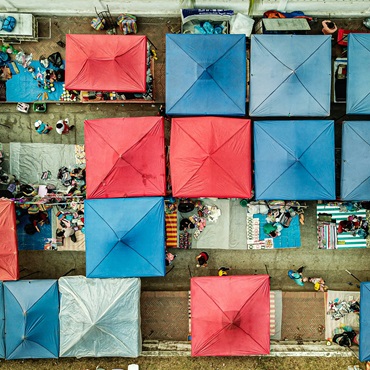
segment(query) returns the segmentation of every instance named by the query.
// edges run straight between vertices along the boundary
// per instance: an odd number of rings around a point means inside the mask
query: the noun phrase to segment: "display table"
[[[0,13],[0,17],[6,18],[7,16],[11,16],[15,18],[16,22],[15,28],[10,32],[5,31],[0,29],[0,40],[11,40],[15,39],[21,41],[37,41],[38,34],[38,30],[37,23],[34,16],[32,14],[12,13]]]

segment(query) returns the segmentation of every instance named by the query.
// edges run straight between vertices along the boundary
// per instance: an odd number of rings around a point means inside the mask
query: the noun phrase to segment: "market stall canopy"
[[[102,198],[154,196],[162,196],[166,194],[165,150],[164,137],[164,122],[163,117],[110,118],[85,121],[86,180],[87,198]]]
[[[0,281],[9,280],[19,280],[18,252],[18,247],[16,225],[16,221],[15,206],[13,201],[4,198],[0,200]]]
[[[146,36],[138,35],[102,35],[80,34],[66,34],[66,61],[65,86],[67,90],[113,91],[118,92],[133,92],[142,93],[146,91],[147,51],[147,40]]]
[[[0,281],[0,358],[5,358],[5,337],[4,339],[5,331],[5,322],[4,303],[3,283],[4,282]]]
[[[342,128],[342,150],[341,173],[341,199],[350,201],[351,200],[369,200],[370,196],[370,169],[368,165],[368,161],[370,149],[370,121],[344,121]]]
[[[6,359],[47,358],[58,358],[59,352],[59,297],[57,280],[23,280],[21,281],[4,283],[5,325],[5,337]]]
[[[164,199],[160,197],[143,197],[139,198],[119,198],[86,200],[84,204],[85,208],[86,261],[86,276],[98,278],[123,277],[140,277],[165,276],[165,270]]]
[[[262,355],[270,353],[270,284],[268,275],[255,275],[249,276],[196,277],[191,279],[191,312],[192,356],[235,356]]]
[[[369,72],[370,68],[370,34],[352,34],[354,33],[348,35],[348,54],[347,77],[346,110],[346,114],[356,114],[360,115],[365,114],[370,114],[370,76]]]
[[[336,200],[335,185],[335,162],[334,131],[334,121],[313,120],[301,121],[283,121],[254,121],[254,143],[255,177],[256,199],[272,200],[270,199],[297,200]]]
[[[251,179],[252,175],[251,166],[251,121],[246,119],[215,117],[188,117],[172,119],[171,130],[170,158],[172,189],[173,196],[179,197],[251,198]]]
[[[141,352],[140,301],[140,279],[88,279],[82,276],[64,277],[59,279],[59,288],[61,296],[60,323],[60,357],[138,357]]]
[[[331,36],[319,35],[252,35],[251,41],[250,82],[250,101],[249,112],[250,116],[324,116],[329,116],[330,112],[331,82]]]
[[[370,318],[369,314],[370,310],[370,282],[362,282],[360,285],[360,329],[359,352],[359,359],[361,362],[370,361]]]
[[[245,35],[223,35],[166,34],[166,113],[170,115],[218,115],[241,116],[245,115],[246,97],[246,40]]]

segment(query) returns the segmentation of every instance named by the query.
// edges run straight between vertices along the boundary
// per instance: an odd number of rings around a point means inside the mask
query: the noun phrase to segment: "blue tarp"
[[[118,198],[85,200],[85,210],[86,260],[86,276],[93,278],[149,277],[165,275],[165,248],[164,199],[160,197],[143,197],[139,198]]]
[[[268,117],[273,116],[311,116],[322,117],[329,116],[330,112],[331,78],[331,36],[317,35],[252,35],[251,42],[250,83],[250,103],[249,108],[250,116]]]
[[[58,101],[63,91],[63,82],[54,82],[55,91],[53,92],[44,89],[44,81],[42,76],[46,69],[42,65],[39,61],[32,61],[30,65],[35,68],[35,72],[33,74],[18,64],[19,73],[17,74],[13,73],[12,78],[6,81],[6,102],[21,102],[30,103],[38,100],[42,100],[42,94],[47,91],[49,101]],[[50,69],[57,69],[51,65],[50,65]]]
[[[44,250],[45,239],[52,237],[52,231],[51,224],[44,224],[41,226],[39,225],[40,232],[36,232],[35,234],[31,235],[26,233],[24,229],[25,225],[30,223],[29,217],[30,217],[26,210],[19,209],[20,215],[17,215],[17,221],[20,221],[17,225],[17,229],[18,247],[19,250]],[[49,220],[51,220],[51,211],[47,209]]]
[[[273,239],[274,249],[283,248],[295,248],[301,246],[299,216],[294,216],[288,228],[284,228],[281,230],[281,234]],[[269,238],[269,236],[265,234],[263,228],[266,223],[266,215],[262,214],[256,214],[252,216],[259,219],[260,221],[259,236],[259,240],[264,240],[265,238]]]
[[[343,123],[342,134],[342,150],[341,173],[341,198],[344,200],[369,200],[370,196],[370,169],[369,164],[370,142],[370,121],[348,121]]]
[[[370,68],[370,34],[363,34],[359,33],[357,34],[349,34],[348,39],[348,53],[347,76],[346,111],[347,114],[370,114],[370,76],[369,72]]]
[[[5,321],[4,314],[4,301],[3,286],[3,282],[0,281],[0,358],[5,358],[5,346],[4,337],[5,333],[4,328]]]
[[[57,358],[59,354],[59,297],[57,280],[27,280],[23,281],[4,282],[5,322],[5,337],[6,359],[47,358]]]
[[[256,199],[311,200],[329,200],[336,199],[335,188],[334,121],[313,120],[301,121],[284,121],[258,121],[254,123],[254,146]]]
[[[370,310],[370,282],[362,282],[360,285],[360,329],[359,352],[359,360],[363,362],[366,361],[370,361],[370,314],[369,316]]]
[[[166,113],[172,115],[218,115],[241,116],[245,115],[246,97],[246,40],[245,35],[224,35],[166,34]]]

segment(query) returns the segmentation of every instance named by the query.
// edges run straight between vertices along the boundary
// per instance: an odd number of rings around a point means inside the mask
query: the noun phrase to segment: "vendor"
[[[278,230],[278,226],[275,224],[270,223],[266,223],[263,227],[264,233],[269,236],[269,237],[274,238],[280,235],[280,233]]]

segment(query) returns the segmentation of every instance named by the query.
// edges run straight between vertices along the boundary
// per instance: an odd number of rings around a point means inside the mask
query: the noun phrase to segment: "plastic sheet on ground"
[[[64,188],[61,183],[57,178],[58,170],[64,166],[71,169],[73,169],[76,165],[75,145],[65,144],[31,143],[10,143],[10,172],[16,176],[22,183],[33,184],[52,184],[58,187],[56,189]],[[51,178],[47,180],[41,180],[41,175],[43,171],[49,171],[51,172]]]

